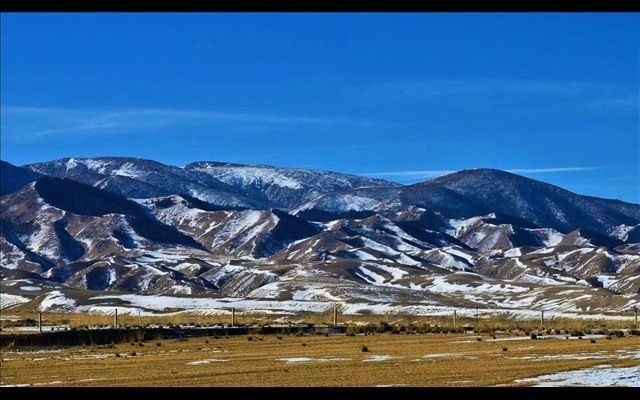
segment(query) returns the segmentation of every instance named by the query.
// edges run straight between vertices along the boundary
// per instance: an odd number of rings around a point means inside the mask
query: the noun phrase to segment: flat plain
[[[484,336],[465,334],[378,334],[349,336],[274,336],[202,337],[185,340],[168,340],[118,344],[114,346],[91,346],[67,348],[21,349],[3,349],[0,367],[1,385],[60,386],[199,386],[231,387],[267,386],[272,387],[299,386],[461,386],[532,385],[539,382],[525,378],[593,368],[609,368],[635,376],[640,369],[640,336],[589,339],[532,339],[527,336]],[[636,377],[621,376],[627,386]]]

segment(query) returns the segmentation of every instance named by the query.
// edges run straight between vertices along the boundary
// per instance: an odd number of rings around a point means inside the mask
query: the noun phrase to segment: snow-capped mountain
[[[294,208],[319,195],[339,190],[375,186],[397,186],[397,184],[381,180],[365,178],[343,174],[305,170],[208,162],[199,162],[188,164],[183,168],[162,164],[156,161],[131,158],[108,157],[90,159],[68,158],[55,161],[28,165],[24,168],[44,175],[69,179],[101,188],[131,198],[148,198],[178,194],[186,194],[215,205],[244,207],[258,209],[278,208],[288,210]]]
[[[158,312],[150,299],[155,295],[171,296],[168,309],[196,308],[204,301],[238,301],[248,309],[321,310],[337,302],[354,312],[399,308],[411,313],[451,306],[493,308],[512,313],[543,308],[560,312],[621,312],[640,302],[640,205],[578,195],[548,184],[501,171],[483,169],[462,171],[418,184],[403,186],[384,181],[327,172],[198,161],[181,168],[146,160],[106,157],[93,159],[67,159],[18,167],[2,162],[1,231],[0,241],[3,306],[81,310],[116,303]]]
[[[268,166],[251,166],[235,164],[212,162],[195,162],[185,166],[185,170],[205,173],[227,184],[250,194],[252,198],[258,198],[270,202],[273,206],[287,210],[291,210],[321,195],[356,188],[365,188],[394,187],[399,185],[387,181],[331,172],[326,172],[287,168],[279,168]]]
[[[50,162],[26,165],[25,168],[38,173],[49,176],[69,179],[90,185],[131,198],[145,198],[163,196],[175,194],[187,194],[211,203],[226,206],[257,207],[267,207],[268,204],[253,201],[238,190],[206,174],[190,172],[182,168],[166,165],[155,161],[132,158],[108,157],[90,159],[68,158]]]

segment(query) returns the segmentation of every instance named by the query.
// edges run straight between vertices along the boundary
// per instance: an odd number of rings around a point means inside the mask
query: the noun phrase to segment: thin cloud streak
[[[393,177],[402,178],[403,180],[422,179],[437,177],[457,172],[456,170],[403,170],[399,171],[388,171],[364,173],[358,175],[384,178],[382,177]],[[535,168],[513,169],[508,169],[504,171],[517,174],[556,173],[590,171],[603,169],[603,167],[557,167],[553,168]]]
[[[4,119],[5,131],[14,131],[19,132],[20,136],[35,139],[70,133],[85,132],[89,134],[117,134],[124,129],[135,130],[143,130],[151,128],[159,128],[171,125],[177,126],[198,124],[202,125],[218,123],[253,124],[294,124],[317,125],[371,125],[373,121],[357,120],[341,117],[324,118],[290,115],[282,115],[236,112],[224,112],[201,110],[160,109],[134,109],[120,110],[45,108],[10,106],[3,106],[1,110]],[[8,128],[9,124],[15,124],[12,128]]]
[[[477,78],[473,79],[426,79],[398,80],[373,84],[361,89],[360,96],[368,103],[388,103],[400,100],[434,102],[450,102],[456,104],[463,104],[482,108],[500,106],[519,106],[527,109],[535,106],[545,108],[575,106],[621,110],[637,110],[640,99],[637,93],[619,85],[605,82],[558,80],[514,79]]]
[[[602,167],[561,167],[557,168],[548,168],[526,169],[510,169],[506,171],[517,174],[520,173],[543,173],[566,172],[577,172],[584,171],[599,170],[604,168]]]
[[[412,178],[419,177],[431,177],[444,175],[456,172],[455,170],[406,170],[402,171],[389,171],[357,174],[357,175],[370,176],[383,177],[387,176],[392,177],[408,177]]]

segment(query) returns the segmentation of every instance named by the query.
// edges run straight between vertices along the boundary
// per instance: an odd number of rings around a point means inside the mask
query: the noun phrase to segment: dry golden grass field
[[[389,385],[418,386],[463,386],[522,385],[514,380],[563,371],[573,370],[606,364],[616,367],[640,366],[640,336],[592,340],[529,340],[523,335],[512,341],[505,337],[482,336],[459,334],[395,335],[383,334],[362,336],[254,336],[224,337],[192,338],[186,341],[173,340],[118,344],[113,347],[82,347],[17,351],[8,349],[1,351],[0,378],[2,385],[28,384],[35,386],[287,386],[365,386]]]

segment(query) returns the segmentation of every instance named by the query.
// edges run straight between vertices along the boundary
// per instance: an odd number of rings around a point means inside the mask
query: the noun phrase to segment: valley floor
[[[118,344],[112,347],[79,347],[64,349],[21,350],[5,349],[1,352],[0,385],[57,386],[231,386],[236,387],[259,386],[464,386],[593,385],[640,386],[640,336],[590,340],[532,340],[528,337],[499,337],[451,334],[407,335],[382,334],[362,336],[263,336],[218,338],[214,337]]]

